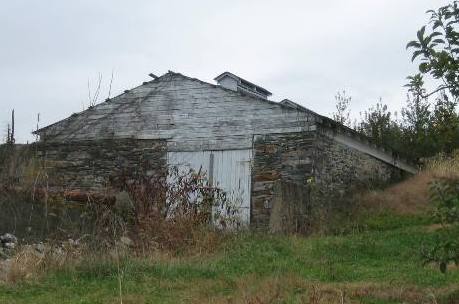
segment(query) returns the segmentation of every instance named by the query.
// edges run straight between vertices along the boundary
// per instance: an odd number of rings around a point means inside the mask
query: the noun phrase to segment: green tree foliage
[[[459,9],[458,0],[436,10],[429,10],[430,21],[417,32],[417,39],[409,42],[406,47],[413,50],[412,61],[419,60],[419,73],[409,78],[408,89],[410,96],[407,107],[403,112],[407,138],[415,157],[431,156],[436,153],[441,152],[449,153],[459,147],[459,119],[456,109],[459,96]],[[437,82],[438,86],[428,93],[424,88],[424,77],[428,77],[432,81]],[[434,94],[438,94],[433,105],[429,104],[428,97]]]
[[[421,157],[432,155],[432,140],[430,132],[431,120],[430,104],[427,99],[423,96],[425,93],[423,80],[420,74],[411,77],[407,78],[411,81],[408,85],[407,104],[402,110],[402,130],[405,146],[409,148],[409,151],[407,151],[412,158],[417,159]]]
[[[387,105],[383,104],[381,99],[374,105],[376,106],[372,106],[361,115],[361,121],[358,125],[356,129],[365,135],[373,139],[377,144],[382,145],[391,145],[394,141],[394,136],[398,127],[397,123],[392,119],[392,115],[390,111],[388,111]]]
[[[403,143],[404,137],[403,131],[401,128],[401,124],[397,118],[397,113],[391,113],[388,109],[387,105],[380,99],[375,105],[370,107],[362,113],[360,113],[360,120],[355,119],[352,125],[353,129],[371,138],[376,144],[391,148],[395,151],[399,151],[403,153],[405,144]],[[350,109],[350,102],[353,98],[347,95],[344,90],[339,92],[335,96],[336,106],[336,111],[332,114],[335,121],[351,128]]]
[[[456,102],[459,95],[459,63],[458,59],[459,51],[459,34],[457,30],[459,23],[459,12],[458,1],[453,1],[451,4],[441,7],[437,11],[431,10],[427,11],[430,16],[430,21],[428,25],[422,27],[417,33],[417,39],[412,41],[407,44],[407,48],[413,49],[412,61],[414,61],[417,57],[420,61],[419,70],[422,75],[428,75],[442,83],[436,89],[425,96],[427,96],[439,91],[448,91],[453,97]]]
[[[432,215],[435,222],[441,225],[436,242],[432,245],[423,247],[421,253],[425,264],[432,263],[436,263],[442,273],[446,273],[448,264],[453,263],[459,266],[459,241],[457,237],[457,230],[459,223],[459,182],[455,180],[438,180],[431,184],[430,189],[430,201],[436,207]]]
[[[459,11],[458,0],[436,10],[426,11],[430,16],[430,22],[417,32],[417,39],[408,43],[406,47],[413,50],[412,61],[419,59],[419,74],[409,77],[409,92],[413,97],[408,104],[408,109],[405,116],[407,123],[408,136],[412,139],[418,155],[428,156],[440,152],[451,153],[454,149],[459,147],[459,119],[456,109],[459,96]],[[438,264],[441,272],[446,273],[448,264],[454,262],[459,265],[459,246],[457,228],[459,221],[459,183],[454,180],[443,180],[432,183],[431,192],[431,202],[437,206],[432,216],[442,227],[436,242],[422,251],[424,262],[429,263],[434,262]],[[440,84],[430,92],[425,92],[423,76]],[[429,112],[429,104],[426,99],[433,94],[439,95],[433,105],[433,111]]]
[[[407,101],[401,112],[401,120],[397,118],[396,113],[391,113],[385,104],[380,100],[361,114],[361,120],[353,124],[353,128],[370,137],[378,144],[390,147],[401,154],[413,160],[421,161],[438,153],[450,153],[459,147],[459,117],[457,111],[457,105],[459,101],[459,1],[454,1],[450,4],[428,12],[430,18],[429,22],[418,31],[416,39],[407,44],[407,48],[413,51],[412,60],[419,60],[419,72],[412,76],[408,77],[407,91]],[[335,97],[337,110],[333,115],[334,120],[350,127],[350,119],[349,106],[351,99],[344,91],[338,93]],[[439,85],[430,91],[425,90],[425,79]]]
[[[436,151],[441,151],[447,153],[452,153],[454,149],[458,147],[459,139],[459,117],[456,111],[456,103],[449,98],[447,94],[441,94],[436,100],[433,113],[432,114],[431,121],[432,139],[434,144],[433,147]]]

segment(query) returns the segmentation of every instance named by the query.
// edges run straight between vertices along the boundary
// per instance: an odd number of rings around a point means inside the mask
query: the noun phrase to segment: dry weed
[[[190,297],[193,303],[220,303],[243,304],[263,304],[291,302],[296,303],[321,304],[327,304],[362,303],[363,299],[394,302],[401,303],[435,303],[432,299],[438,299],[442,295],[455,294],[458,289],[440,289],[428,290],[416,287],[402,287],[394,285],[390,285],[371,283],[345,283],[341,284],[325,283],[314,283],[293,275],[285,275],[277,277],[269,277],[261,279],[253,275],[250,275],[237,280],[232,287],[233,292],[229,295],[214,296],[208,291],[225,283],[212,281],[203,281],[199,283],[195,290],[190,293]]]
[[[428,172],[422,172],[402,182],[392,186],[384,190],[372,191],[357,195],[356,199],[362,207],[376,211],[384,211],[388,209],[398,214],[407,214],[409,215],[422,213],[429,209],[429,183],[433,180],[432,175]]]
[[[70,267],[77,264],[82,259],[85,250],[83,246],[76,246],[70,242],[65,242],[59,246],[39,244],[37,245],[27,245],[20,247],[16,253],[8,262],[9,266],[5,275],[4,275],[7,283],[16,283],[24,280],[37,279],[47,272],[52,270],[61,269],[65,267]]]
[[[424,169],[417,174],[400,183],[379,191],[372,191],[360,194],[356,198],[360,205],[369,209],[382,211],[388,209],[397,213],[410,215],[423,213],[427,211],[432,207],[429,204],[429,186],[432,181],[440,178],[455,179],[459,179],[459,149],[453,155],[448,157],[440,155],[427,161]]]
[[[434,177],[439,178],[446,178],[459,179],[459,150],[455,150],[451,155],[440,154],[432,158],[427,161],[425,167],[425,171],[430,172]]]

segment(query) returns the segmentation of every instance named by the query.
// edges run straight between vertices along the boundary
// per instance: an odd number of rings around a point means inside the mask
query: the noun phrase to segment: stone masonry
[[[312,157],[314,153],[315,132],[297,132],[299,133],[276,134],[256,136],[254,140],[254,155],[252,175],[252,203],[251,226],[256,229],[266,230],[270,220],[275,185],[277,181],[302,185],[306,185],[308,181],[313,175],[313,161]]]
[[[365,189],[399,180],[403,174],[401,170],[376,158],[341,144],[323,134],[319,130],[315,132],[300,132],[296,133],[264,135],[255,137],[254,146],[254,155],[252,175],[252,208],[251,227],[260,230],[269,230],[270,222],[279,222],[272,216],[278,216],[278,212],[273,213],[273,203],[279,201],[278,196],[286,197],[284,188],[295,189],[285,184],[293,184],[305,188],[302,192],[302,196],[295,199],[291,195],[291,200],[295,200],[304,204],[308,204],[304,198],[310,187],[314,187],[315,195],[307,195],[315,207],[321,205],[319,201],[329,203],[338,204],[344,199],[346,195],[357,189]],[[295,214],[295,220],[302,218],[307,219],[309,214]],[[295,209],[304,212],[311,209],[303,207]],[[279,182],[285,185],[277,186],[281,193],[276,193],[276,186]],[[293,202],[283,202],[286,208]],[[278,226],[277,230],[281,230]]]
[[[111,140],[85,141],[74,141],[66,143],[52,143],[42,142],[38,144],[38,155],[43,161],[50,179],[50,186],[62,189],[60,190],[77,189],[88,191],[95,190],[99,191],[107,187],[113,186],[121,176],[126,174],[131,175],[138,173],[142,170],[146,170],[151,174],[166,167],[166,146],[164,141],[158,140],[115,139]]]

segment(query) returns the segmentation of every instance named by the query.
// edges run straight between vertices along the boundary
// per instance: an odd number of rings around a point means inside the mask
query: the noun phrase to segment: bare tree
[[[349,127],[351,126],[350,113],[350,104],[352,97],[346,95],[346,91],[344,89],[343,91],[339,91],[335,96],[336,105],[335,103],[336,110],[337,111],[332,114],[334,120],[339,123]]]
[[[90,81],[88,78],[88,97],[89,107],[92,107],[96,105],[98,100],[101,88],[102,78],[102,73],[99,73],[98,78],[97,84],[96,85],[96,89],[93,96],[91,93]]]
[[[103,77],[102,73],[98,73],[98,78],[96,84],[96,88],[94,92],[91,89],[91,82],[89,78],[87,84],[88,90],[88,108],[90,108],[94,106],[98,103],[100,95],[101,95],[102,87],[102,83]],[[112,88],[113,81],[114,77],[114,70],[112,69],[110,81],[108,87],[108,95],[107,100],[110,99]],[[85,110],[85,105],[83,101],[82,102],[83,110]]]
[[[112,69],[111,77],[109,85],[108,95],[107,99],[110,99],[112,86],[114,73],[114,70]]]

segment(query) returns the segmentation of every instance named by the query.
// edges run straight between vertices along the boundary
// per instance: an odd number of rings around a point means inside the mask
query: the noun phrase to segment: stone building
[[[253,228],[264,229],[272,225],[273,210],[283,208],[282,202],[275,206],[276,183],[306,187],[312,181],[324,198],[342,196],[352,188],[373,183],[388,182],[398,178],[406,172],[414,173],[416,169],[397,156],[395,152],[375,145],[367,138],[352,130],[289,100],[275,102],[268,99],[271,92],[227,71],[215,78],[217,85],[208,83],[173,72],[169,72],[159,77],[150,74],[153,79],[120,95],[37,131],[44,157],[55,165],[55,173],[61,184],[68,189],[95,189],[107,186],[110,178],[124,169],[135,170],[143,162],[147,162],[151,168],[163,168],[168,165],[203,168],[214,183],[238,199],[241,218]]]

